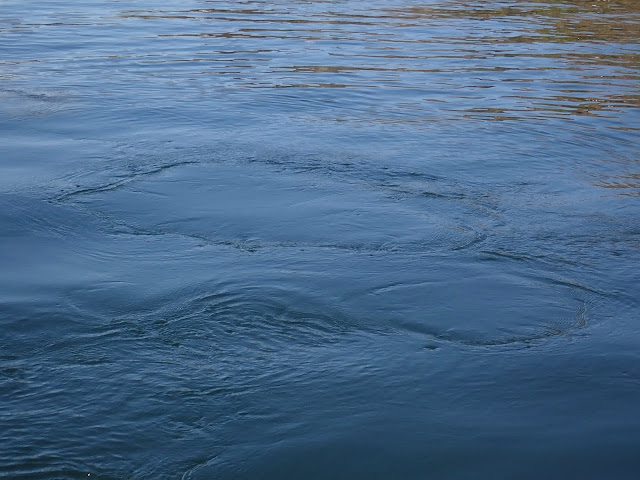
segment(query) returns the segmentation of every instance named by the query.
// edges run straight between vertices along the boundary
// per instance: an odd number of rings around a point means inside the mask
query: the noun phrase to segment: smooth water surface
[[[103,479],[637,479],[640,471],[640,6],[636,0],[411,0],[237,1],[86,0],[82,2],[0,0],[0,477],[16,479],[92,478]]]

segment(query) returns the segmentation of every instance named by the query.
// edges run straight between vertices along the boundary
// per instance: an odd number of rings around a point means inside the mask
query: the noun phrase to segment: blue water
[[[501,0],[167,1],[86,0],[82,2],[1,0],[0,5],[0,477],[15,479],[516,479],[637,479],[640,472],[640,7],[636,0]]]

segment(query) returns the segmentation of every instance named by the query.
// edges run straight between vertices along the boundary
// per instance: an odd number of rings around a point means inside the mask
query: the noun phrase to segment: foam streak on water
[[[0,1],[0,478],[203,479],[363,478],[444,479],[635,478],[640,470],[638,405],[640,401],[640,274],[640,69],[640,10],[635,0],[263,1]]]

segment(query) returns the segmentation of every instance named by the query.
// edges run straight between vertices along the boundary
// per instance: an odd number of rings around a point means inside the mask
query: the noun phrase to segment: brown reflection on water
[[[615,176],[607,179],[594,182],[594,185],[608,189],[615,189],[619,195],[640,197],[640,173],[629,173],[621,175]]]
[[[547,109],[552,112],[569,113],[573,115],[588,115],[597,116],[599,112],[605,112],[630,107],[640,108],[640,95],[615,95],[615,94],[603,96],[602,98],[577,96],[574,92],[568,91],[575,95],[559,95],[548,98],[536,103],[541,111]]]
[[[436,5],[404,8],[387,9],[388,14],[417,22],[437,18],[488,20],[502,19],[511,21],[532,19],[544,23],[527,34],[507,37],[497,36],[489,36],[484,39],[498,43],[513,42],[528,43],[551,42],[610,42],[635,44],[640,36],[640,2],[636,0],[533,0],[529,2],[514,2],[510,6],[496,7],[482,5],[475,1],[460,2],[448,8]]]
[[[116,21],[126,24],[142,23],[144,35],[170,47],[152,60],[141,53],[108,55],[109,60],[123,60],[127,73],[143,78],[199,81],[212,88],[207,82],[216,77],[226,88],[244,91],[258,89],[341,89],[348,92],[331,97],[324,119],[402,124],[454,119],[492,121],[596,117],[611,118],[640,107],[640,0],[453,0],[420,5],[376,0],[361,2],[270,2],[258,0],[249,2],[196,2],[193,9],[171,9],[169,3],[160,10],[131,10],[118,12]],[[376,88],[375,106],[369,96],[359,104],[346,96]],[[287,100],[303,106],[308,100],[302,90]],[[606,128],[637,128],[617,123]]]

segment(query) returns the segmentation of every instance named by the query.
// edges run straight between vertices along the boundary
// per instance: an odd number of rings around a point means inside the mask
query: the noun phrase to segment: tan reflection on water
[[[618,194],[628,196],[640,197],[640,173],[631,173],[604,180],[599,180],[593,183],[597,186],[609,189],[617,189],[621,191]]]
[[[376,90],[376,105],[354,105],[352,109],[318,113],[325,120],[395,124],[420,124],[451,119],[481,121],[509,121],[599,117],[615,119],[625,111],[640,109],[640,49],[640,0],[543,0],[496,2],[469,0],[408,6],[398,3],[366,2],[360,11],[357,3],[347,3],[349,10],[338,2],[317,3],[308,9],[293,3],[254,2],[240,6],[204,4],[202,8],[181,11],[125,12],[122,17],[159,21],[158,38],[213,39],[209,58],[184,59],[195,62],[216,62],[216,67],[198,72],[203,75],[236,75],[231,83],[238,88],[310,89],[337,89],[356,92]],[[631,173],[624,178],[598,183],[609,188],[638,189],[637,178]],[[606,128],[634,132],[639,126],[616,123]],[[162,31],[162,22],[182,22],[178,31]],[[228,40],[228,48],[215,50],[221,40]],[[393,90],[407,91],[395,100]],[[331,99],[339,105],[344,97],[336,97]]]
[[[227,39],[231,48],[222,52],[211,44],[210,58],[188,58],[174,61],[222,63],[216,69],[198,72],[204,74],[238,73],[238,67],[247,70],[234,82],[237,87],[356,88],[413,88],[430,84],[451,87],[443,98],[447,104],[457,97],[455,90],[469,88],[463,75],[441,79],[438,74],[483,74],[483,79],[472,88],[504,87],[505,82],[533,84],[527,88],[514,88],[510,94],[488,99],[501,105],[456,107],[447,112],[486,113],[485,119],[522,118],[522,112],[536,112],[541,115],[601,115],[611,110],[639,107],[640,53],[637,47],[640,36],[640,0],[543,0],[500,2],[484,2],[468,0],[417,6],[388,5],[383,2],[364,2],[363,10],[345,9],[343,3],[315,2],[313,8],[291,3],[276,4],[259,1],[239,5],[220,2],[219,6],[204,3],[202,8],[179,11],[131,11],[120,14],[123,19],[150,20],[159,23],[156,29],[158,38]],[[505,98],[528,100],[528,105],[510,106]],[[549,71],[547,76],[528,77],[528,71]],[[322,56],[324,63],[303,62],[299,60]],[[253,54],[252,58],[231,59],[233,55]],[[402,81],[388,77],[393,73],[402,74]],[[422,99],[431,102],[439,99],[429,96]],[[261,47],[262,57],[256,57],[257,47]],[[394,121],[419,121],[414,117]],[[345,4],[356,9],[360,2]],[[163,32],[163,25],[175,27]],[[500,116],[490,115],[499,110]]]
[[[99,20],[140,30],[132,48],[72,60],[74,70],[82,60],[95,67],[108,60],[129,81],[179,84],[184,95],[206,95],[222,89],[250,99],[261,98],[291,112],[292,116],[358,124],[425,125],[445,121],[482,122],[541,122],[545,121],[598,122],[598,128],[631,134],[640,130],[640,0],[457,0],[424,2],[380,1],[271,2],[264,0],[237,2],[195,0],[191,9],[180,9],[180,3],[164,3],[162,10],[123,10]],[[627,159],[627,171],[620,177],[597,182],[603,187],[638,193],[637,158]],[[15,58],[12,67],[35,61],[63,70],[60,58],[25,59]],[[34,28],[38,26],[17,24],[6,28]],[[66,26],[83,24],[70,17]],[[7,69],[0,76],[15,75]]]
[[[316,2],[309,8],[288,2],[282,4],[258,1],[236,6],[203,4],[203,8],[180,11],[123,13],[123,18],[156,21],[158,38],[201,40],[211,51],[183,61],[216,64],[214,68],[199,71],[200,75],[234,76],[230,85],[246,89],[293,89],[294,97],[284,96],[280,101],[306,102],[304,91],[340,89],[344,92],[374,92],[365,103],[314,113],[326,121],[417,125],[448,120],[485,121],[541,121],[549,119],[610,119],[604,128],[632,133],[640,130],[640,125],[622,119],[638,119],[640,100],[640,0],[558,0],[496,1],[465,0],[406,6],[399,2],[362,2],[345,3]],[[640,197],[640,174],[629,172],[637,169],[638,159],[627,159],[625,174],[594,181],[597,186]],[[338,106],[345,102],[345,93],[326,99]],[[181,28],[162,31],[164,22],[175,27],[177,21]]]

